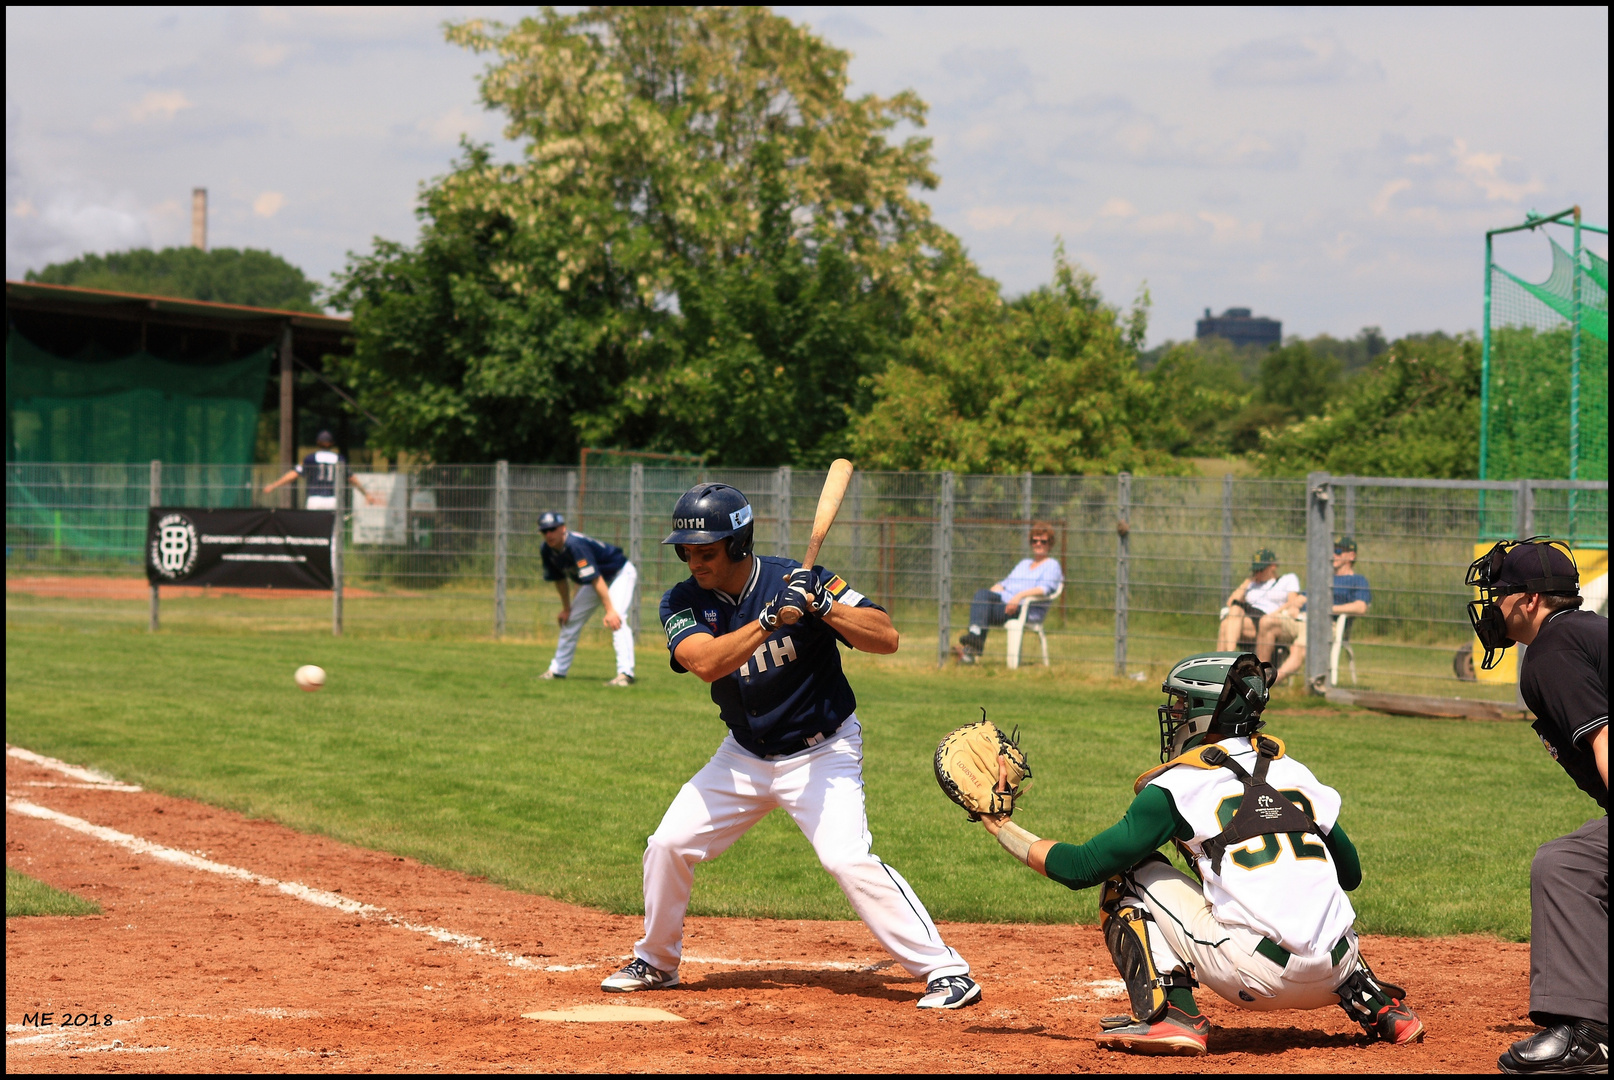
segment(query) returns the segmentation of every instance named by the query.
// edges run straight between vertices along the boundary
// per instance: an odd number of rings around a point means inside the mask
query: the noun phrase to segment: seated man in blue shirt
[[[999,626],[1018,615],[1021,605],[1040,597],[1050,596],[1063,582],[1062,569],[1058,561],[1050,557],[1054,536],[1053,525],[1042,521],[1033,522],[1030,535],[1032,557],[1020,561],[1003,581],[977,591],[972,602],[969,627],[961,637],[955,653],[963,664],[973,664],[984,650],[987,627]],[[1032,616],[1040,619],[1040,613],[1033,609]]]
[[[1333,600],[1331,616],[1346,614],[1354,616],[1365,615],[1371,602],[1371,591],[1367,578],[1356,572],[1357,545],[1351,537],[1345,535],[1335,544],[1333,558]],[[1268,621],[1281,614],[1293,626],[1291,652],[1276,674],[1274,685],[1303,668],[1306,656],[1305,595],[1297,592],[1290,595],[1283,609],[1262,620],[1261,632],[1264,636],[1268,631]]]

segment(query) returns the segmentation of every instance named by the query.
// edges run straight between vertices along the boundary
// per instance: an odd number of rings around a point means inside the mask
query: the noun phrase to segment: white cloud
[[[1398,194],[1409,189],[1413,186],[1411,180],[1406,178],[1397,178],[1384,184],[1372,202],[1371,211],[1375,217],[1383,217],[1388,213],[1391,200]]]
[[[1101,215],[1108,218],[1128,218],[1133,216],[1138,212],[1133,204],[1124,198],[1112,197],[1106,201],[1100,211]]]
[[[1541,192],[1545,187],[1535,176],[1523,181],[1511,181],[1500,175],[1507,157],[1499,153],[1485,153],[1469,150],[1466,140],[1459,138],[1453,140],[1452,154],[1458,173],[1483,190],[1488,200],[1518,203],[1527,196]]]
[[[285,198],[282,193],[275,191],[265,191],[256,198],[252,205],[254,213],[261,217],[272,218],[285,205]]]
[[[140,101],[129,109],[129,117],[138,124],[151,119],[171,121],[177,113],[185,109],[193,108],[194,104],[181,91],[150,91]]]
[[[1248,42],[1221,54],[1214,70],[1214,78],[1219,85],[1245,87],[1315,85],[1381,81],[1385,78],[1384,68],[1376,61],[1364,61],[1351,54],[1333,32],[1308,35],[1291,35]]]
[[[485,137],[492,125],[492,118],[484,111],[457,105],[436,115],[423,118],[416,123],[415,127],[434,141],[451,146],[457,145],[462,133],[477,138]]]

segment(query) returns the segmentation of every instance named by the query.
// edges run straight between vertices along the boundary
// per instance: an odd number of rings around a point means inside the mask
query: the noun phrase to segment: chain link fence
[[[1464,651],[1471,641],[1463,576],[1480,543],[1543,532],[1607,553],[1607,482],[1406,480],[1312,475],[1307,480],[999,475],[859,471],[818,560],[890,610],[905,636],[905,651],[946,661],[977,589],[1000,581],[1028,551],[1030,522],[1049,521],[1067,585],[1044,621],[1052,666],[1155,681],[1176,658],[1215,645],[1220,611],[1258,549],[1269,548],[1305,583],[1331,578],[1332,540],[1350,534],[1374,596],[1367,615],[1352,621],[1337,683],[1363,690],[1513,702],[1510,683],[1477,681]],[[545,509],[564,512],[572,529],[622,547],[640,570],[639,596],[630,615],[645,647],[656,648],[658,598],[686,572],[671,548],[659,544],[677,496],[699,481],[723,481],[746,491],[754,509],[759,552],[801,557],[825,474],[821,471],[645,466],[575,468],[494,463],[354,474],[376,503],[349,491],[342,542],[342,624],[350,634],[542,637],[553,634],[559,605],[555,587],[543,581],[536,519]],[[302,506],[301,490],[261,491],[278,472],[272,467],[152,465],[14,464],[7,467],[6,564],[9,621],[53,617],[64,611],[134,620],[144,592],[143,547],[148,506]],[[331,598],[255,595],[227,610],[260,613],[277,627],[326,618]],[[1326,629],[1308,653],[1305,674],[1314,681],[1329,671]],[[982,663],[1004,665],[1006,634],[992,632]],[[202,591],[164,585],[163,596],[184,599]]]

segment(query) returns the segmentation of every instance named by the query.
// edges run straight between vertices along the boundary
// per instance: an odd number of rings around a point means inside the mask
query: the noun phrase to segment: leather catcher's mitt
[[[938,746],[934,760],[934,769],[937,782],[948,797],[967,811],[970,821],[978,821],[983,814],[1011,816],[1017,800],[1029,785],[1032,775],[1026,756],[1018,744],[1019,734],[1017,726],[1013,735],[1006,735],[989,720],[983,707],[981,721],[961,727],[948,734]],[[1001,791],[998,787],[999,755],[1007,761],[1007,787]]]

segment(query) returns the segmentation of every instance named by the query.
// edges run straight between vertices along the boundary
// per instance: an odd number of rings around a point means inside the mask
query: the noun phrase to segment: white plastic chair
[[[1051,666],[1046,635],[1044,627],[1046,610],[1063,592],[1064,585],[1062,581],[1050,595],[1029,600],[1022,605],[1019,614],[1003,623],[1007,641],[1007,667],[1012,670],[1019,667],[1023,637],[1028,625],[1032,628],[1040,639],[1043,666]],[[1035,621],[1028,620],[1034,606],[1043,609],[1043,616]]]
[[[1338,685],[1339,662],[1342,650],[1348,655],[1351,679],[1353,686],[1358,682],[1355,665],[1354,650],[1348,639],[1348,627],[1352,616],[1348,614],[1340,614],[1334,618],[1333,632],[1330,652],[1329,685]]]

